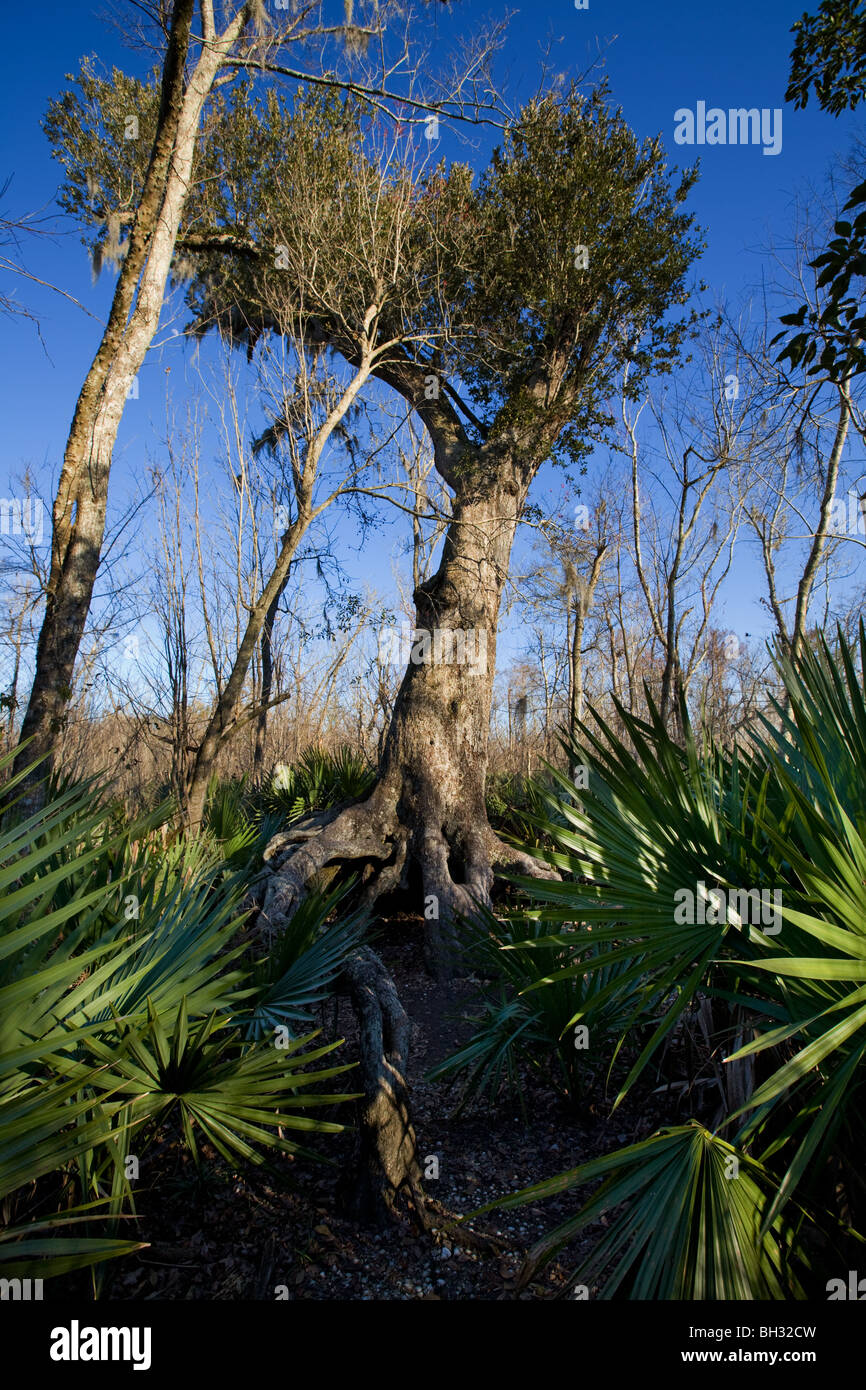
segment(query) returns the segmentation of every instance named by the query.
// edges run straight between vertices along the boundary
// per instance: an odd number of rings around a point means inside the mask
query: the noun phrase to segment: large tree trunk
[[[495,479],[456,500],[438,572],[415,592],[417,628],[388,732],[377,786],[366,803],[350,808],[299,851],[278,835],[268,855],[275,869],[263,905],[264,922],[276,931],[294,910],[312,876],[332,860],[363,859],[379,862],[379,872],[368,891],[370,898],[398,885],[407,885],[412,867],[419,873],[427,931],[427,964],[440,978],[452,974],[459,954],[457,925],[460,915],[472,915],[477,903],[489,904],[494,866],[508,864],[528,873],[550,875],[536,861],[503,844],[488,825],[485,803],[488,737],[499,605],[522,498],[521,489],[513,476]]]

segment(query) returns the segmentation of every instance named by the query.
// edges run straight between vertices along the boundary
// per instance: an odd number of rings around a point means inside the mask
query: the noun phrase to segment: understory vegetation
[[[518,1059],[557,1070],[570,1097],[580,1099],[579,1079],[623,1056],[627,1063],[609,1091],[615,1109],[647,1072],[659,1084],[679,1087],[689,1120],[504,1199],[506,1207],[602,1181],[569,1220],[536,1245],[526,1261],[525,1279],[589,1225],[606,1216],[605,1233],[573,1278],[607,1298],[624,1291],[633,1298],[784,1298],[822,1289],[862,1239],[865,1187],[861,1166],[866,1041],[866,634],[861,623],[859,646],[820,644],[778,667],[785,694],[743,747],[697,746],[683,710],[684,746],[673,741],[656,714],[646,722],[620,709],[629,740],[624,743],[601,717],[582,725],[576,754],[589,773],[580,793],[560,773],[546,798],[551,814],[534,822],[555,847],[550,857],[565,873],[561,883],[523,882],[530,904],[492,925],[482,949],[495,977],[485,996],[485,1020],[470,1044],[438,1070],[465,1076],[466,1093],[518,1084]],[[702,1067],[679,1081],[670,1065],[683,1058],[682,1035],[698,1016],[707,1042]],[[741,914],[743,884],[757,889]]]
[[[469,1040],[431,1070],[453,1112],[523,1100],[539,1076],[575,1112],[601,1097],[614,1114],[636,1086],[663,1096],[672,1121],[647,1137],[499,1199],[498,1207],[514,1207],[573,1191],[575,1213],[532,1246],[520,1275],[525,1284],[588,1228],[603,1232],[570,1280],[601,1298],[796,1298],[820,1288],[862,1239],[866,985],[866,630],[857,645],[823,643],[777,665],[784,696],[739,747],[696,741],[683,710],[684,742],[674,742],[656,714],[646,721],[620,709],[626,740],[590,714],[570,752],[581,786],[551,767],[544,781],[493,780],[488,793],[491,819],[561,871],[561,882],[514,878],[500,907],[465,924],[466,970],[478,991]],[[90,785],[56,786],[40,814],[16,818],[16,783],[5,760],[0,957],[0,1175],[6,1220],[0,1258],[6,1276],[51,1277],[91,1265],[98,1290],[108,1262],[139,1249],[135,1192],[140,1163],[155,1138],[172,1126],[195,1164],[205,1143],[233,1165],[316,1161],[352,1115],[353,1077],[336,1040],[322,1041],[315,1025],[348,957],[366,937],[369,918],[352,906],[352,883],[310,894],[273,950],[263,956],[245,929],[241,900],[274,827],[365,794],[370,771],[346,749],[334,757],[312,749],[259,787],[212,783],[203,833],[194,840],[172,828],[171,803],[132,825]],[[734,897],[748,883],[759,896]]]
[[[195,841],[170,830],[170,804],[132,825],[87,784],[55,790],[39,814],[15,817],[19,775],[11,776],[9,757],[3,759],[5,823],[0,840],[0,1189],[4,1212],[0,1264],[4,1277],[50,1277],[118,1257],[138,1247],[133,1226],[136,1181],[148,1147],[165,1127],[173,1124],[196,1164],[204,1142],[233,1162],[261,1164],[275,1155],[313,1154],[312,1143],[342,1128],[321,1113],[345,1101],[348,1066],[335,1057],[336,1043],[317,1044],[314,1011],[327,995],[342,957],[363,936],[364,922],[351,913],[325,934],[323,929],[340,896],[311,896],[277,951],[253,961],[243,935],[241,858],[254,862],[258,830],[240,813],[229,826],[230,789],[214,789],[212,827]]]

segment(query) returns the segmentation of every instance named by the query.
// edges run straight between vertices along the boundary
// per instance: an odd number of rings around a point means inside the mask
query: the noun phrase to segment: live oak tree
[[[821,107],[837,116],[846,109],[854,109],[866,94],[866,9],[861,0],[822,0],[816,13],[804,13],[792,27],[795,41],[791,54],[789,80],[785,98],[799,107],[806,107],[812,88]]]
[[[225,175],[203,185],[205,196],[181,245],[197,261],[192,300],[201,330],[212,324],[253,350],[257,337],[275,327],[271,296],[298,293],[296,330],[352,363],[359,360],[358,328],[365,304],[378,303],[375,375],[401,397],[425,427],[453,509],[437,571],[414,591],[418,634],[391,717],[376,788],[365,804],[349,808],[299,852],[285,846],[263,910],[275,926],[291,912],[314,874],[331,861],[363,860],[377,867],[380,889],[416,882],[424,897],[431,965],[445,973],[457,948],[455,920],[489,898],[496,865],[539,872],[536,862],[500,842],[486,820],[484,792],[498,613],[512,545],[532,481],[546,459],[578,463],[611,421],[608,404],[625,363],[635,396],[650,373],[670,370],[693,321],[687,280],[701,245],[684,205],[696,173],[670,174],[658,139],[639,142],[601,88],[584,98],[576,90],[535,100],[522,111],[479,178],[460,164],[419,171],[376,167],[368,154],[371,113],[343,102],[321,105],[316,140],[298,140],[290,116],[273,100],[264,116],[249,107],[228,116],[224,146],[237,142],[226,172],[239,160],[258,176],[239,204]],[[409,177],[416,232],[392,281],[377,284],[369,272],[370,250],[388,231],[391,202],[405,196]],[[378,218],[357,218],[352,183],[371,169],[382,181]],[[350,178],[340,177],[344,152],[347,137],[356,141]],[[316,167],[317,204],[305,198],[310,160]],[[454,660],[460,638],[473,642],[474,661]]]

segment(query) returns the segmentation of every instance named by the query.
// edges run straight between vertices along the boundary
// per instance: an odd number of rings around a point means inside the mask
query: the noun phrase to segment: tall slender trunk
[[[296,515],[282,537],[280,550],[268,580],[257,600],[250,608],[248,621],[228,679],[216,701],[204,735],[197,751],[186,795],[185,814],[189,829],[197,830],[202,820],[207,788],[220,747],[237,726],[234,713],[241,697],[248,670],[269,614],[275,615],[277,605],[285,587],[299,545],[314,518],[328,506],[334,495],[314,507],[313,499],[318,467],[323,449],[356,400],[371,373],[371,348],[367,342],[353,377],[309,441],[302,466],[293,467]],[[369,333],[376,311],[374,305],[368,309],[364,331]]]
[[[184,811],[189,830],[196,831],[200,827],[204,812],[207,789],[220,748],[236,727],[235,712],[241,697],[248,670],[269,614],[274,613],[286,583],[293,558],[310,521],[310,513],[308,504],[301,508],[298,515],[283,537],[281,549],[273,571],[258,600],[251,608],[246,628],[229,676],[213,707],[207,726],[196,753],[186,790]]]
[[[34,679],[21,731],[17,770],[38,758],[45,760],[31,777],[25,800],[29,810],[35,810],[44,799],[44,776],[71,695],[75,662],[88,617],[104,536],[108,486],[113,450],[128,393],[157,329],[180,221],[189,187],[200,116],[223,57],[243,28],[245,13],[242,9],[220,40],[204,48],[189,83],[184,86],[195,0],[175,0],[164,66],[157,133],[126,256],[119,277],[106,330],[79,397],[71,427],[53,511],[52,555],[44,618],[37,645]]]
[[[578,594],[575,598],[569,660],[570,683],[569,716],[569,727],[570,745],[576,739],[583,712],[583,682],[582,649],[585,624],[585,610],[582,596]],[[569,774],[574,780],[577,764],[577,755],[571,746],[569,752]]]
[[[573,617],[569,655],[569,726],[570,742],[574,744],[580,722],[583,717],[584,693],[584,679],[582,657],[583,641],[587,617],[592,607],[608,542],[600,538],[594,555],[588,579],[579,578],[574,592]],[[569,774],[574,779],[577,766],[575,753],[569,752]]]
[[[261,709],[256,722],[255,742],[253,756],[253,777],[258,780],[261,776],[263,766],[269,707],[273,686],[274,663],[273,658],[273,631],[282,590],[276,594],[266,613],[260,641],[262,679],[261,684]]]
[[[789,644],[790,655],[794,660],[799,656],[806,641],[808,611],[819,565],[827,545],[832,507],[838,481],[842,457],[851,421],[851,406],[850,389],[846,380],[839,385],[839,413],[833,445],[829,455],[819,511],[819,519],[801,579],[798,584],[795,614]]]

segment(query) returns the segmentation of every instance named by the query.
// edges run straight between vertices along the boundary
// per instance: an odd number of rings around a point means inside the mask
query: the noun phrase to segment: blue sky
[[[572,0],[544,0],[516,6],[498,67],[514,103],[535,90],[546,52],[550,70],[576,77],[602,48],[613,93],[639,135],[661,133],[672,162],[691,163],[696,151],[673,144],[676,109],[697,106],[783,108],[783,144],[778,156],[765,156],[759,146],[704,147],[701,178],[690,203],[709,241],[699,270],[714,294],[735,296],[759,280],[762,264],[760,249],[773,237],[784,240],[796,197],[810,183],[821,186],[834,153],[846,153],[863,120],[856,115],[835,118],[811,105],[801,113],[784,103],[792,25],[806,7],[805,0],[730,0],[706,6],[693,0],[590,0],[588,10],[576,10]],[[116,28],[102,19],[106,6],[43,0],[38,12],[38,43],[33,60],[22,64],[19,46],[6,43],[0,97],[5,143],[0,180],[12,176],[4,207],[7,216],[52,212],[59,173],[39,124],[48,102],[86,53],[97,53],[105,65],[143,73],[147,56],[124,48]],[[11,480],[28,464],[56,473],[78,391],[99,337],[99,324],[61,297],[21,280],[11,286],[6,283],[39,317],[45,346],[27,321],[0,319],[3,359],[3,475]],[[105,314],[112,291],[107,274],[94,286],[77,230],[60,220],[55,238],[25,240],[22,251],[29,271],[75,295],[99,319]],[[116,452],[115,497],[131,488],[154,441],[153,426],[164,420],[163,371],[184,348],[173,347],[153,356],[141,373],[141,399],[128,405]],[[433,49],[501,10],[464,0],[427,14]],[[761,618],[754,608],[756,577],[742,572],[728,595],[733,626],[760,628]],[[354,555],[349,562],[360,580],[367,564]],[[126,11],[120,3],[112,8],[116,19]]]

